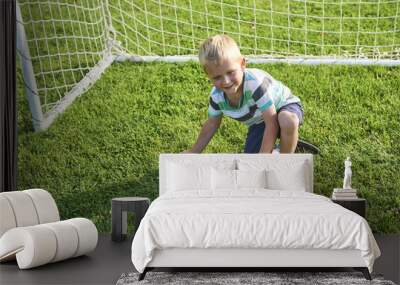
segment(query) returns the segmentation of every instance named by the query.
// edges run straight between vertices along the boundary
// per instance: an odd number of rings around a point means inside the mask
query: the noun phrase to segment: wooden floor
[[[122,273],[135,271],[130,258],[130,250],[131,242],[129,239],[123,242],[117,243],[111,241],[110,235],[100,235],[98,245],[95,251],[87,256],[83,256],[76,258],[27,270],[19,270],[15,261],[0,264],[0,285],[17,284],[115,284]],[[383,254],[376,262],[374,268],[374,272],[383,274],[385,278],[399,284],[400,280],[400,235],[376,235],[375,237]]]

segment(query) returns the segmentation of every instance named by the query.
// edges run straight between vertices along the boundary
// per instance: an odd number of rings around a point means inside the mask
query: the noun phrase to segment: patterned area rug
[[[138,281],[139,273],[134,273],[122,274],[116,284],[119,285],[138,285],[155,284],[159,285],[168,284],[177,285],[192,284],[235,285],[256,284],[279,285],[317,284],[338,285],[362,284],[375,285],[396,285],[392,281],[384,280],[380,275],[372,275],[373,281],[366,280],[361,272],[148,272],[144,280]]]

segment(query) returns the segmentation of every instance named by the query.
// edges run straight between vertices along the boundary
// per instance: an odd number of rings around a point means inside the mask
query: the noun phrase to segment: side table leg
[[[128,228],[127,223],[128,225],[127,218],[127,211],[122,211],[121,215],[122,229],[122,239],[125,239],[127,235],[127,226]]]
[[[122,241],[122,204],[117,201],[112,201],[112,241]]]

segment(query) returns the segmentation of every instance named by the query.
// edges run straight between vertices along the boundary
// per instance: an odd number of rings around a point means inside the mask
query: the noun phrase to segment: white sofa
[[[0,262],[16,259],[20,269],[27,269],[77,256],[83,255],[95,249],[98,239],[98,233],[96,227],[90,220],[83,218],[77,218],[61,221],[60,220],[58,209],[52,196],[46,191],[42,189],[28,189],[30,190],[7,192],[0,193]]]
[[[309,154],[276,155],[256,154],[161,154],[159,164],[159,197],[153,202],[141,223],[132,243],[132,262],[141,274],[140,279],[144,278],[146,271],[159,267],[349,267],[361,269],[366,277],[370,279],[367,267],[372,270],[373,260],[381,255],[366,220],[322,196],[313,194],[313,156]],[[248,232],[255,232],[251,235],[228,231],[235,227],[235,222],[242,217],[254,217],[258,213],[265,215],[257,222],[250,218],[239,224],[242,230],[249,224]],[[244,192],[253,194],[238,199]],[[235,209],[240,209],[242,215],[236,216]],[[297,220],[303,224],[304,228],[298,227]],[[268,227],[268,224],[274,224],[279,227]],[[247,191],[248,187],[256,192]],[[226,243],[235,245],[226,247]],[[220,219],[220,226],[215,226]],[[223,241],[216,244],[215,240]],[[211,230],[220,227],[218,231]],[[234,243],[240,238],[240,243]],[[258,243],[253,247],[252,242]],[[317,228],[321,231],[312,230]]]

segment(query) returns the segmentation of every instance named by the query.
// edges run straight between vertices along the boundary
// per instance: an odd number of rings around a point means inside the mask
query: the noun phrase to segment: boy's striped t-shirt
[[[223,114],[241,122],[249,126],[263,122],[262,112],[271,106],[274,105],[277,111],[284,106],[293,103],[300,102],[299,98],[293,95],[289,88],[287,87],[279,81],[274,79],[270,74],[260,69],[246,68],[244,72],[243,94],[237,107],[230,105],[228,99],[222,90],[215,87],[212,88],[209,100],[208,116],[213,117],[217,117]]]

